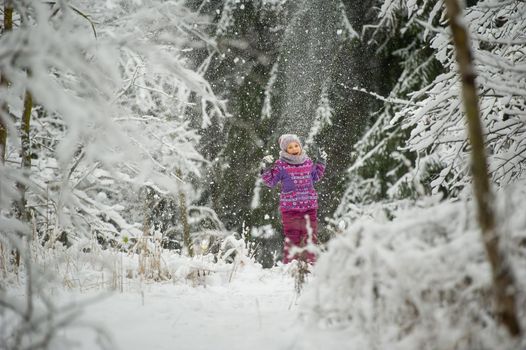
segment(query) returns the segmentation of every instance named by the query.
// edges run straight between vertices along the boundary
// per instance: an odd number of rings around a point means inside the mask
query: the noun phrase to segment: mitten
[[[322,149],[318,149],[318,153],[317,162],[322,164],[325,165],[326,165],[327,159],[327,153]]]
[[[261,173],[262,173],[266,170],[272,167],[274,159],[272,155],[268,155],[262,158],[262,162],[260,164],[261,169]]]

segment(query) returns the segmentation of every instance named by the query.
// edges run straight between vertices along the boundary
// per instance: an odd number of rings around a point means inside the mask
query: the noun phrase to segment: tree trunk
[[[138,247],[139,251],[139,275],[145,277],[150,270],[148,266],[149,258],[151,254],[149,247],[149,239],[151,230],[152,222],[152,207],[153,203],[152,198],[152,191],[147,185],[144,189],[145,194],[143,228],[143,234],[139,241]]]
[[[190,225],[189,227],[187,208],[186,201],[186,197],[185,193],[181,190],[179,190],[179,202],[180,218],[183,228],[183,239],[184,245],[188,252],[189,256],[193,257],[194,255],[193,246],[192,241],[190,235]],[[178,178],[182,179],[182,173],[179,169],[175,172]]]
[[[4,31],[9,31],[13,29],[13,5],[12,0],[4,0]]]
[[[33,101],[31,93],[27,90],[24,101],[24,109],[22,117],[21,130],[21,165],[23,173],[23,178],[22,182],[17,182],[17,187],[20,193],[20,197],[17,203],[17,215],[20,220],[27,222],[29,222],[30,216],[26,206],[27,202],[26,199],[27,185],[26,183],[29,178],[31,170],[31,158],[30,135],[30,124]]]
[[[497,318],[508,330],[512,336],[516,337],[520,335],[521,331],[516,309],[516,291],[513,273],[504,253],[499,246],[499,233],[496,226],[495,215],[492,206],[494,202],[488,175],[483,135],[480,117],[478,98],[476,88],[472,54],[470,47],[468,32],[464,26],[461,11],[458,0],[445,0],[446,7],[453,36],[459,72],[461,76],[463,101],[468,125],[469,140],[472,147],[472,172],[474,191],[478,215],[478,220],[481,230],[487,256],[491,265],[493,277],[493,286]]]
[[[0,161],[3,165],[5,162],[6,149],[7,139],[7,135],[6,120],[9,115],[9,109],[6,101],[0,101]],[[4,11],[3,32],[11,31],[13,27],[13,8],[11,0],[4,0]],[[0,73],[0,87],[7,88],[8,84],[7,78]]]

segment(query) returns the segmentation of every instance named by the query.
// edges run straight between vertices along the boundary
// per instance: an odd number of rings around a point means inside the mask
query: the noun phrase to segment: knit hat
[[[287,149],[287,147],[291,142],[295,142],[299,144],[302,149],[302,146],[300,140],[298,136],[294,134],[282,134],[284,135],[280,136],[278,142],[281,150],[286,151]]]

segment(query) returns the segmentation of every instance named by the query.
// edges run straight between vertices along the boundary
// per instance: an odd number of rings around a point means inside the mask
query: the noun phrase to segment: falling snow
[[[0,350],[35,349],[361,349],[396,350],[447,349],[526,349],[525,336],[511,337],[494,310],[496,284],[485,249],[491,242],[482,240],[472,184],[472,149],[466,124],[462,85],[443,1],[364,0],[232,0],[166,1],[162,0],[104,1],[73,0],[53,2],[6,2],[0,15],[0,276]],[[491,232],[498,240],[501,266],[510,266],[512,286],[501,294],[516,301],[512,310],[524,330],[526,265],[524,208],[526,195],[525,59],[526,5],[523,1],[467,1],[461,21],[469,33],[491,192],[489,203],[497,218]],[[279,202],[296,200],[303,189],[307,188],[318,225],[300,210],[295,222]],[[280,142],[283,133],[298,136],[299,153],[291,154]],[[304,239],[287,250],[292,238],[306,230]],[[309,264],[301,260],[310,254],[317,257]],[[313,171],[297,176],[310,163]],[[296,254],[299,260],[283,264]],[[275,164],[286,164],[291,173]]]

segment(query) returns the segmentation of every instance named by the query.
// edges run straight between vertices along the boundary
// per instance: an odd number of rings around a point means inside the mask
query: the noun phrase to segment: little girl
[[[271,188],[281,182],[280,208],[285,239],[283,263],[287,263],[294,259],[298,259],[299,255],[290,256],[291,246],[301,247],[305,246],[309,238],[308,225],[312,230],[312,243],[317,244],[317,211],[318,205],[317,200],[318,196],[313,184],[321,179],[325,170],[327,154],[322,150],[316,164],[309,158],[304,151],[297,135],[291,134],[284,134],[279,138],[280,158],[272,165],[273,157],[269,155],[263,158],[265,168],[261,172],[263,182]],[[308,262],[314,263],[315,257],[313,253],[307,253],[305,257]]]

